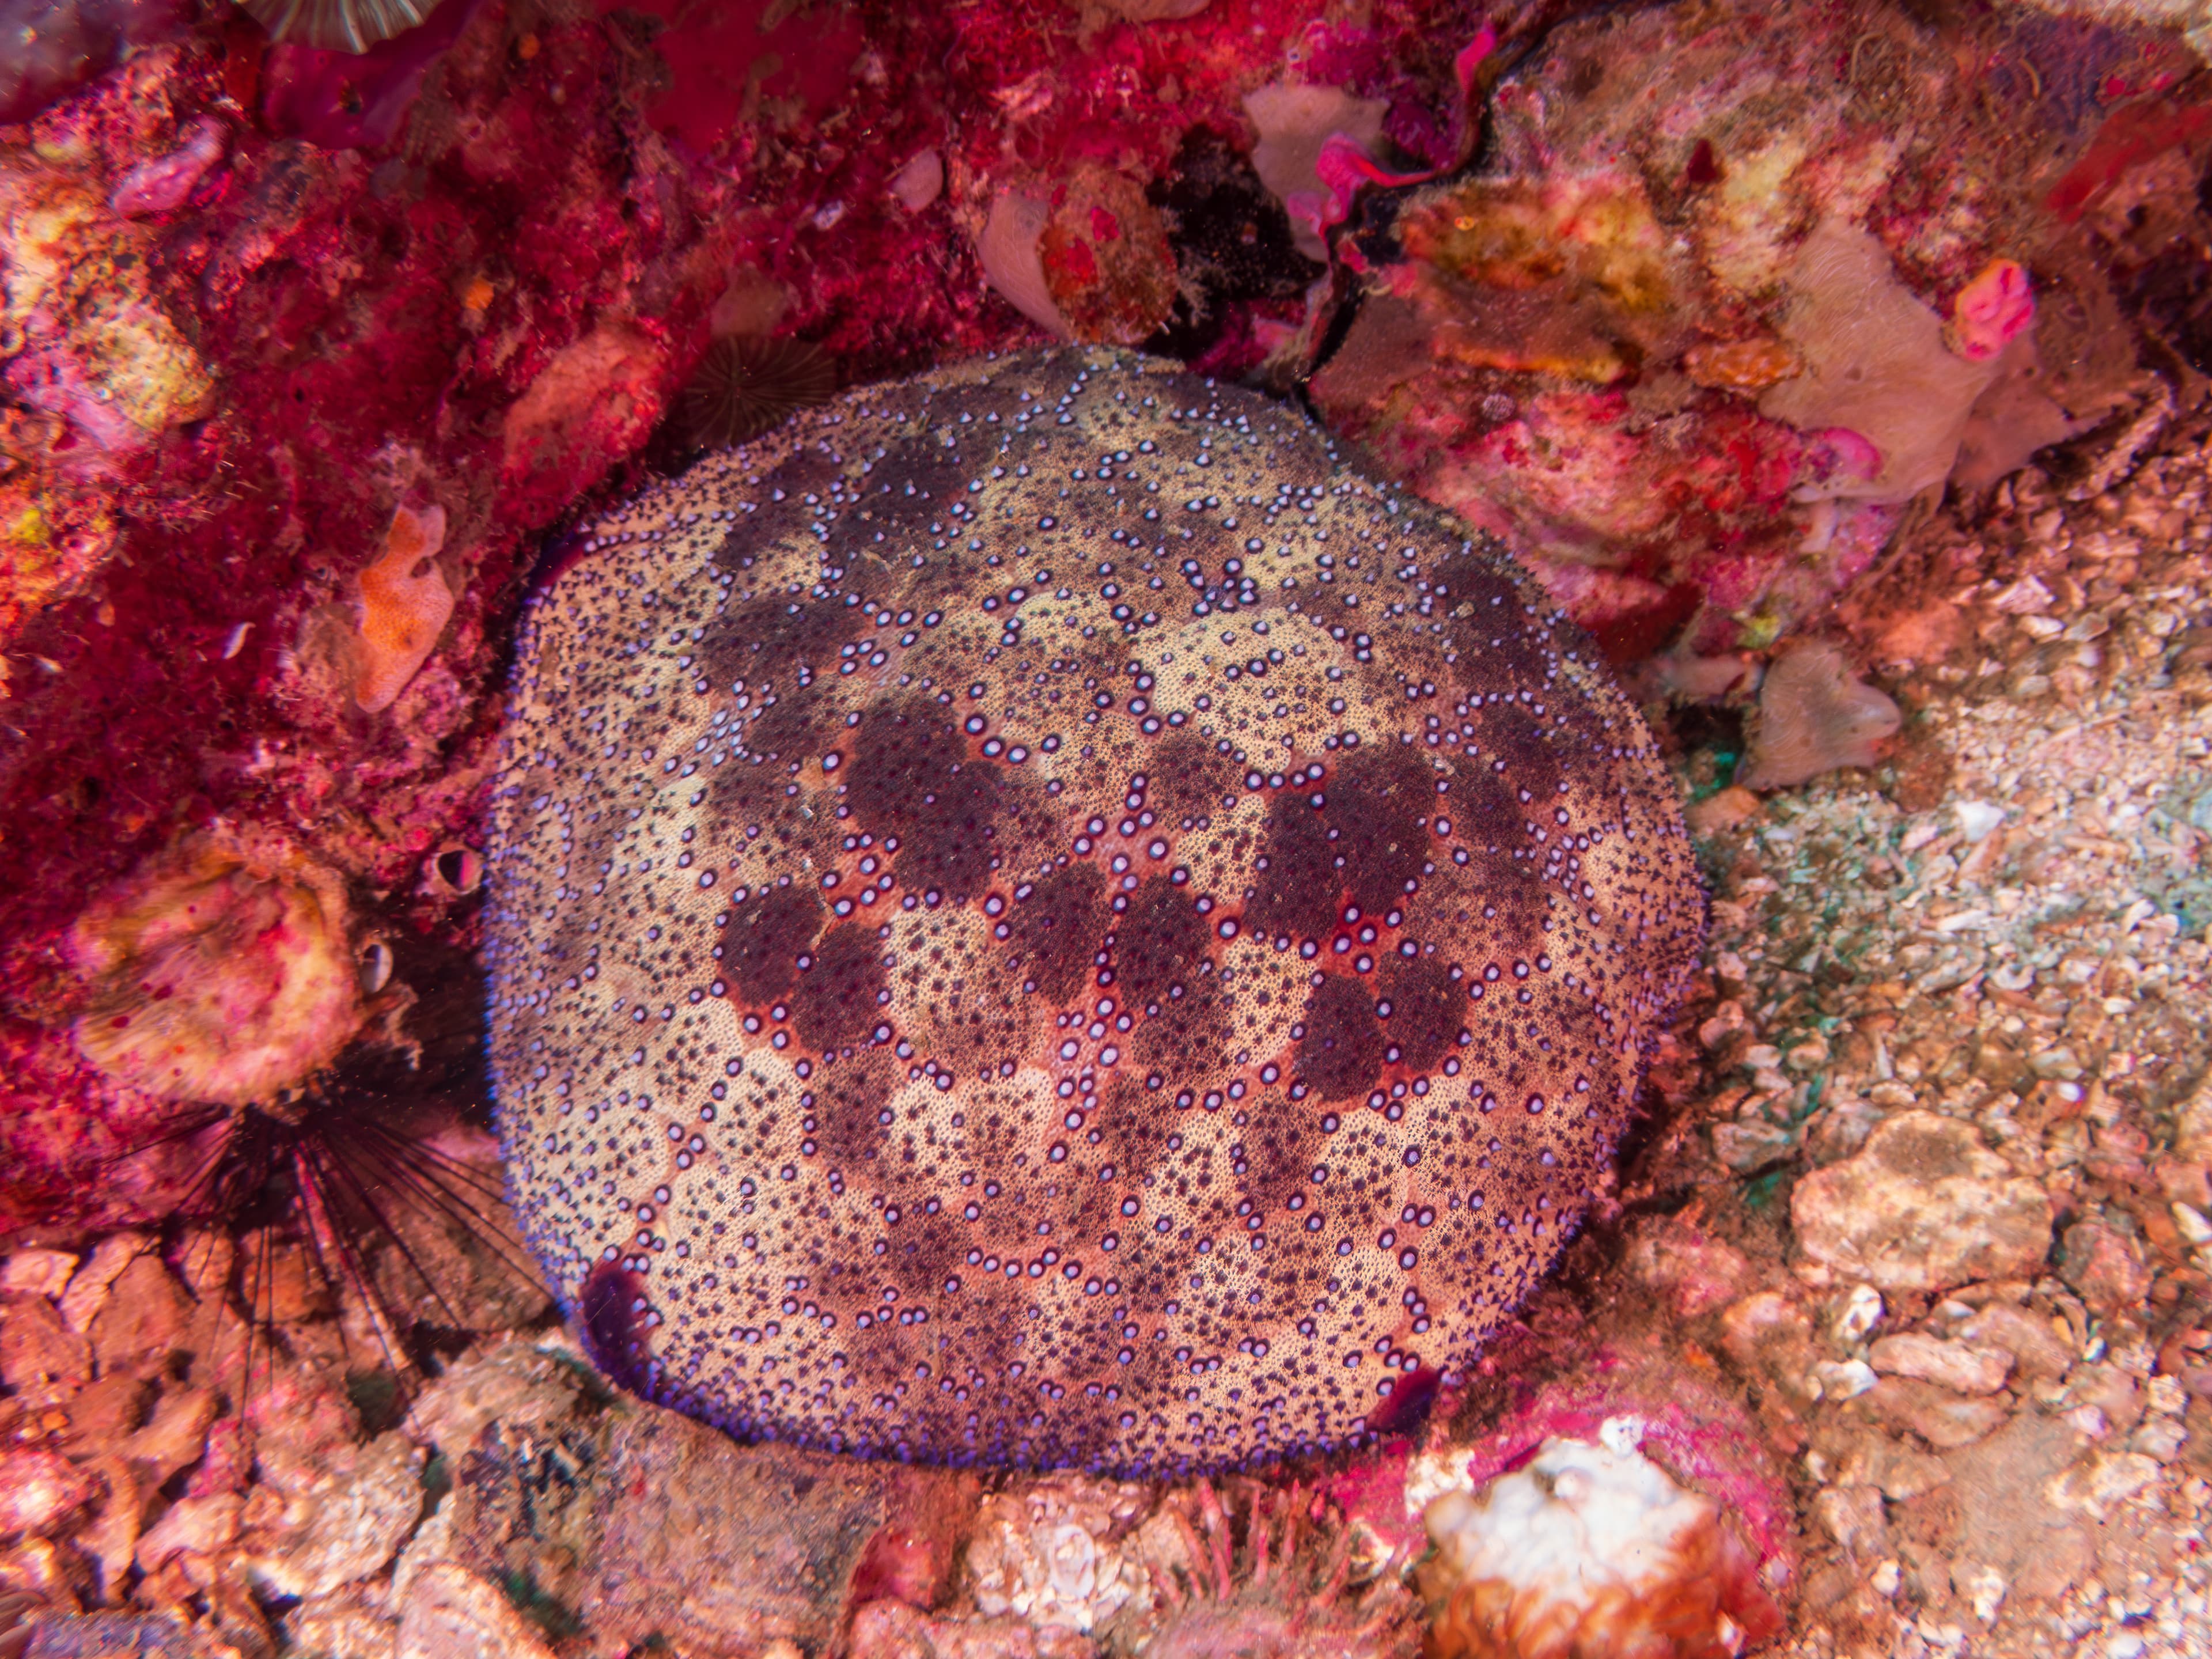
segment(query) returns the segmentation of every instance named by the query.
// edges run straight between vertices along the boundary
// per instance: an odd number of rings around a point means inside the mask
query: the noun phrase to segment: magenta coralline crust
[[[329,149],[378,149],[397,138],[422,89],[425,76],[483,3],[483,0],[445,0],[425,23],[358,53],[286,43],[270,47],[263,69],[262,117],[270,132],[304,139]]]
[[[171,1212],[178,1194],[189,1190],[219,1144],[200,1132],[221,1121],[221,1115],[198,1106],[113,1085],[83,1064],[67,1035],[30,1019],[0,1016],[0,1156],[7,1159],[6,1180],[0,1183],[0,1230],[58,1213],[78,1226],[114,1225]]]
[[[668,342],[702,329],[729,245],[673,170],[662,196],[633,199],[641,142],[618,57],[596,23],[548,29],[526,61],[499,8],[454,7],[434,130],[411,165],[270,132],[253,118],[256,43],[213,33],[133,63],[43,115],[30,134],[48,153],[81,158],[23,186],[112,205],[73,233],[71,276],[94,281],[95,308],[61,295],[50,338],[6,364],[7,384],[55,428],[33,475],[49,493],[88,490],[116,535],[111,558],[20,619],[9,647],[49,665],[13,683],[0,763],[0,824],[12,861],[0,902],[0,987],[15,1006],[42,1011],[9,1034],[24,1089],[46,1109],[0,1112],[0,1231],[27,1221],[70,1224],[141,1204],[159,1214],[191,1173],[161,1144],[187,1103],[141,1102],[81,1064],[66,1036],[76,988],[56,949],[83,899],[195,828],[221,823],[305,825],[312,854],[384,902],[378,925],[459,926],[450,898],[428,895],[422,872],[431,851],[470,832],[502,618],[540,530],[638,453],[682,368]],[[441,556],[458,613],[398,706],[380,718],[356,708],[344,650],[355,576],[379,550],[401,489],[445,507],[455,528]],[[179,423],[153,430],[125,416],[143,364],[115,356],[116,321],[140,318],[216,390]],[[625,398],[611,407],[588,379],[551,374],[592,337],[618,338]],[[417,82],[430,60],[421,41],[393,41],[377,73]],[[276,53],[271,98],[306,97]],[[329,139],[374,143],[379,134],[301,123]],[[118,1175],[113,1158],[134,1145],[155,1146]],[[517,443],[516,408],[536,422]]]
[[[49,566],[0,550],[0,635],[17,664],[0,743],[0,832],[13,861],[0,901],[0,994],[24,1014],[10,1038],[55,1110],[0,1116],[0,1231],[173,1203],[181,1166],[155,1151],[94,1202],[111,1158],[160,1137],[190,1103],[137,1103],[81,1062],[66,1035],[80,998],[58,950],[84,900],[208,825],[283,826],[361,897],[356,930],[416,929],[471,944],[467,914],[424,872],[434,849],[471,835],[503,637],[545,531],[676,458],[651,449],[664,412],[708,345],[725,291],[771,295],[763,327],[821,346],[854,384],[1036,337],[981,280],[973,250],[981,208],[1001,180],[1051,183],[1086,161],[1152,186],[1195,131],[1240,150],[1253,142],[1241,100],[1321,52],[1359,96],[1388,98],[1403,143],[1441,155],[1462,131],[1452,55],[1476,30],[1468,7],[1383,4],[1362,30],[1322,35],[1289,0],[1219,0],[1194,19],[1137,25],[1006,0],[879,13],[757,7],[553,18],[486,0],[450,0],[428,25],[357,57],[270,44],[248,16],[223,7],[102,76],[112,50],[158,33],[156,0],[143,0],[66,71],[99,77],[58,101],[50,78],[0,168],[64,155],[27,186],[94,204],[67,257],[100,284],[3,369],[20,414],[36,417],[35,507],[77,539]],[[447,514],[438,567],[456,605],[428,658],[387,710],[357,706],[349,653],[360,582],[401,504]],[[1301,299],[1237,299],[1192,349],[1216,373],[1247,372],[1306,325]],[[98,330],[119,316],[170,342],[180,393],[138,398],[125,422],[111,394],[150,373]],[[942,159],[947,189],[916,210],[890,194],[891,179],[924,149]]]
[[[187,9],[180,0],[5,0],[0,6],[0,125],[29,120],[59,97],[106,70],[125,47],[150,46],[173,38],[182,30]]]

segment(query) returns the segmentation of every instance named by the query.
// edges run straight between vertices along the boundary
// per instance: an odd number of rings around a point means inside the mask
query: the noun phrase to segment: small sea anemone
[[[740,336],[718,338],[709,347],[679,398],[678,413],[685,441],[695,448],[713,449],[738,446],[775,428],[797,412],[827,401],[838,389],[835,362],[819,346],[797,339]]]
[[[360,53],[423,23],[436,9],[440,0],[236,0],[239,4],[264,26],[272,40],[319,48]]]
[[[2011,341],[2031,327],[2034,319],[2034,303],[2028,273],[2017,261],[2002,258],[1993,260],[1956,295],[1945,343],[1960,355],[1977,362],[1996,358]]]

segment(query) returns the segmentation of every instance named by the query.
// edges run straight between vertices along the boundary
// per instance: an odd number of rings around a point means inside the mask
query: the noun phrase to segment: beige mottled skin
[[[859,393],[749,449],[715,456],[610,517],[536,605],[524,641],[493,824],[494,1054],[513,1190],[540,1256],[611,1370],[667,1402],[745,1434],[933,1461],[1155,1469],[1218,1466],[1352,1439],[1401,1373],[1462,1363],[1551,1263],[1610,1162],[1651,1036],[1694,961],[1704,904],[1671,784],[1634,709],[1529,580],[1448,517],[1352,475],[1296,410],[1139,359],[1074,352],[984,362]]]

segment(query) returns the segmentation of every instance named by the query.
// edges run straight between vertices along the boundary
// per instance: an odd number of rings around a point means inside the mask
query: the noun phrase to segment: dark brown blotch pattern
[[[1329,974],[1313,990],[1306,1003],[1304,1036],[1298,1049],[1299,1070],[1323,1102],[1339,1101],[1365,1091],[1381,1075],[1386,1047],[1376,1018],[1374,995],[1360,979]]]
[[[754,1002],[768,1002],[790,989],[799,976],[799,959],[810,951],[825,919],[825,910],[814,892],[805,886],[785,885],[770,888],[732,910],[721,930],[720,958],[722,975],[740,999]]]
[[[1084,862],[1054,870],[1031,884],[1025,894],[1018,890],[1010,928],[1015,965],[1026,969],[1026,977],[1045,998],[1064,1004],[1092,981],[1106,911],[1107,876],[1094,865]]]
[[[799,1039],[813,1050],[832,1050],[850,1046],[866,1038],[877,1023],[887,993],[888,976],[875,929],[860,923],[841,922],[829,929],[810,957],[803,959],[789,995],[791,1022]]]
[[[1251,912],[1252,921],[1262,928],[1310,938],[1330,927],[1347,902],[1370,915],[1381,915],[1402,901],[1427,858],[1426,823],[1437,804],[1436,771],[1419,757],[1393,746],[1388,750],[1356,751],[1310,790],[1279,794],[1269,809]]]
[[[1449,965],[1436,957],[1398,957],[1384,969],[1380,978],[1382,998],[1389,1011],[1385,1029],[1388,1042],[1400,1051],[1402,1064],[1419,1073],[1435,1066],[1453,1046],[1457,1036],[1467,1024],[1468,996]]]
[[[1180,989],[1188,994],[1188,981],[1205,962],[1210,934],[1205,921],[1194,912],[1192,897],[1164,874],[1145,879],[1114,921],[1111,951],[1116,980],[1125,998],[1139,1005],[1155,1002]]]
[[[972,755],[950,712],[921,697],[900,696],[884,700],[863,714],[853,749],[848,800],[863,822],[899,840],[899,876],[908,885],[958,901],[975,896],[992,867],[1006,787],[994,769]]]

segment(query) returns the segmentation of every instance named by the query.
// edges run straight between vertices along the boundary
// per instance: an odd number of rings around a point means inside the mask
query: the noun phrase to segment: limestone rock
[[[1815,1263],[1891,1291],[1940,1290],[1980,1279],[2033,1276],[2050,1249],[2051,1203],[2039,1182],[2014,1175],[2006,1161],[1984,1146],[1972,1126],[1917,1110],[1887,1120],[1873,1132],[1859,1155],[1814,1173],[1797,1184],[1791,1197],[1792,1218],[1802,1255]]]
[[[2150,1286],[2150,1273],[2139,1244],[2118,1230],[2101,1221],[2084,1220],[2068,1227],[2062,1239],[2060,1273],[2094,1312],[2107,1316],[2141,1310]]]
[[[398,1659],[551,1659],[551,1649],[500,1589],[459,1567],[441,1563],[422,1574],[413,1583],[401,1617],[398,1645]]]
[[[1086,1659],[1096,1651],[1090,1640],[1063,1626],[1035,1627],[1013,1617],[957,1620],[933,1617],[892,1599],[869,1601],[857,1611],[853,1620],[849,1650],[854,1659]]]
[[[132,1259],[112,1283],[106,1304],[90,1322],[88,1334],[102,1375],[146,1357],[164,1354],[182,1346],[191,1304],[181,1286],[158,1256],[146,1253]]]
[[[539,1341],[519,1337],[476,1352],[459,1361],[425,1388],[410,1415],[412,1431],[450,1455],[459,1455],[473,1445],[487,1423],[497,1423],[509,1434],[544,1428],[570,1414],[589,1373],[580,1353],[564,1356]]]
[[[1857,1399],[1856,1405],[1888,1425],[1908,1430],[1939,1450],[1946,1450],[1974,1443],[2005,1422],[2009,1413],[2004,1403],[1989,1399],[1961,1396],[1923,1382],[1901,1377],[1885,1377]]]
[[[155,1407],[151,1419],[124,1443],[123,1453],[146,1469],[151,1485],[158,1486],[180,1471],[198,1462],[204,1453],[210,1429],[218,1412],[218,1396],[208,1389],[182,1389],[166,1392]]]
[[[49,1249],[27,1248],[12,1252],[0,1267],[0,1294],[58,1297],[64,1291],[80,1258],[73,1254]]]
[[[2014,1356],[2021,1376],[2032,1379],[2057,1380],[2064,1378],[2077,1358],[2074,1346],[2061,1335],[2051,1321],[2002,1302],[1992,1302],[1960,1326],[1957,1335],[1966,1341],[2008,1352]]]
[[[1922,1379],[1963,1395],[1989,1395],[2002,1388],[2013,1365],[2013,1357],[2001,1351],[1912,1332],[1877,1339],[1869,1352],[1869,1362],[1878,1373]]]
[[[392,1559],[419,1519],[424,1498],[420,1475],[422,1454],[395,1430],[362,1449],[349,1469],[337,1470],[328,1490],[316,1495],[307,1533],[298,1546],[267,1565],[270,1579],[303,1598],[323,1596],[377,1571]]]
[[[181,1554],[210,1555],[228,1548],[238,1538],[241,1501],[235,1494],[220,1494],[204,1498],[185,1498],[172,1506],[138,1540],[135,1558],[141,1569],[151,1573]]]
[[[0,1537],[25,1534],[45,1536],[58,1529],[94,1495],[94,1483],[60,1455],[44,1450],[17,1450],[0,1457]]]
[[[16,1304],[7,1310],[4,1326],[0,1326],[0,1382],[18,1392],[47,1383],[82,1382],[91,1376],[91,1346],[82,1335],[70,1328],[51,1304],[40,1298]]]
[[[143,1233],[117,1233],[102,1239],[71,1277],[59,1303],[61,1316],[72,1331],[87,1332],[97,1314],[106,1306],[113,1283],[131,1263],[151,1247]]]

